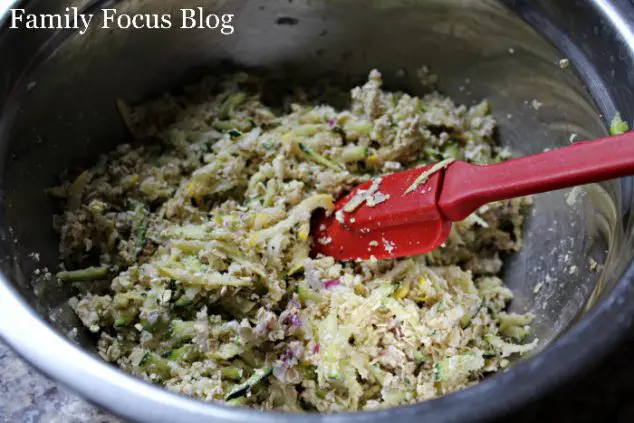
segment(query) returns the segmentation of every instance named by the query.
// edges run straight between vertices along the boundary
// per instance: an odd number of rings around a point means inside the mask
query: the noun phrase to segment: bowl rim
[[[472,387],[426,402],[382,410],[331,414],[309,413],[265,412],[205,402],[172,393],[127,374],[75,345],[44,320],[25,300],[4,275],[0,275],[0,338],[18,354],[43,373],[73,390],[92,403],[96,404],[121,417],[134,421],[163,422],[197,422],[208,419],[223,423],[234,423],[255,420],[265,423],[283,422],[306,423],[373,422],[388,418],[403,421],[424,418],[434,422],[484,421],[494,416],[509,412],[522,404],[541,396],[599,362],[628,332],[634,320],[634,262],[632,262],[610,293],[569,330],[534,356],[515,365],[507,371],[496,374]],[[625,43],[629,50],[630,57],[634,57],[634,27],[624,20],[617,6],[629,7],[624,0],[588,0],[597,12]],[[0,7],[0,26],[10,8],[27,2],[20,0],[10,0]],[[565,366],[560,365],[562,359],[567,361]]]

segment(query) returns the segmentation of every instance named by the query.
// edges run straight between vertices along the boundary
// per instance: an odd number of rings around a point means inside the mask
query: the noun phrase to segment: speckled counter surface
[[[65,388],[53,382],[39,373],[19,358],[7,347],[0,342],[0,423],[120,423],[122,422],[82,400]]]
[[[522,422],[534,422],[555,421],[559,423],[609,422],[630,423],[634,421],[634,343],[633,339],[624,344],[608,357],[596,368],[576,381],[572,381],[546,397],[500,420],[500,423],[505,421]],[[12,351],[0,343],[0,423],[124,423],[80,399],[74,394],[43,376],[16,356]]]

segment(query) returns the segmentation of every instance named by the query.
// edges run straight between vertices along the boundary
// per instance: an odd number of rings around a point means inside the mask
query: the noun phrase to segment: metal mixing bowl
[[[32,12],[59,11],[70,5],[95,13],[103,6],[130,12],[163,13],[204,4],[207,10],[235,14],[235,33],[229,37],[210,30],[92,30],[83,36],[71,31],[9,29],[7,19],[0,28],[0,141],[2,148],[2,204],[0,220],[0,336],[33,365],[98,404],[128,419],[158,422],[240,421],[349,422],[426,419],[433,422],[476,421],[498,415],[542,394],[569,377],[580,374],[602,357],[631,327],[634,310],[632,227],[630,211],[632,185],[629,179],[589,186],[571,205],[566,191],[537,196],[521,254],[507,258],[506,281],[516,294],[512,310],[533,310],[537,316],[534,326],[542,350],[472,388],[426,403],[377,412],[327,415],[294,415],[229,408],[177,396],[126,375],[95,356],[93,340],[80,330],[76,346],[64,336],[77,322],[65,303],[68,294],[63,286],[38,280],[32,273],[38,267],[56,268],[57,239],[51,227],[54,210],[44,191],[64,168],[88,165],[127,136],[114,106],[116,97],[134,103],[210,72],[226,61],[245,67],[277,69],[294,79],[310,81],[325,73],[350,84],[361,81],[373,66],[383,71],[388,87],[420,92],[414,71],[425,63],[441,76],[440,90],[465,104],[487,97],[500,124],[500,141],[519,155],[568,144],[573,134],[584,140],[606,134],[606,124],[618,109],[628,119],[634,111],[634,32],[628,21],[634,14],[631,2],[624,0],[503,0],[317,0],[97,1],[44,0],[18,2]],[[590,256],[600,264],[596,272],[590,271]],[[570,59],[570,68],[559,66],[562,58]],[[32,251],[40,254],[40,263],[33,259]]]

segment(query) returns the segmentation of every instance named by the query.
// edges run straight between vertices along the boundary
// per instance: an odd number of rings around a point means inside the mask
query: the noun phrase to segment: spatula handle
[[[602,181],[634,174],[634,131],[591,141],[578,142],[566,147],[533,155],[510,160],[499,164],[482,166],[459,162],[453,164],[446,170],[438,204],[442,213],[450,220],[457,221],[464,219],[483,205],[491,202],[550,191],[578,185]]]

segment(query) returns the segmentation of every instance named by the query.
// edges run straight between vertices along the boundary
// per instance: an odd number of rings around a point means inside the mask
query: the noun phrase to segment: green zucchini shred
[[[273,367],[269,365],[255,370],[252,376],[248,378],[245,382],[234,387],[225,397],[225,401],[229,401],[246,395],[255,385],[264,381],[267,377],[271,375],[273,371]]]

